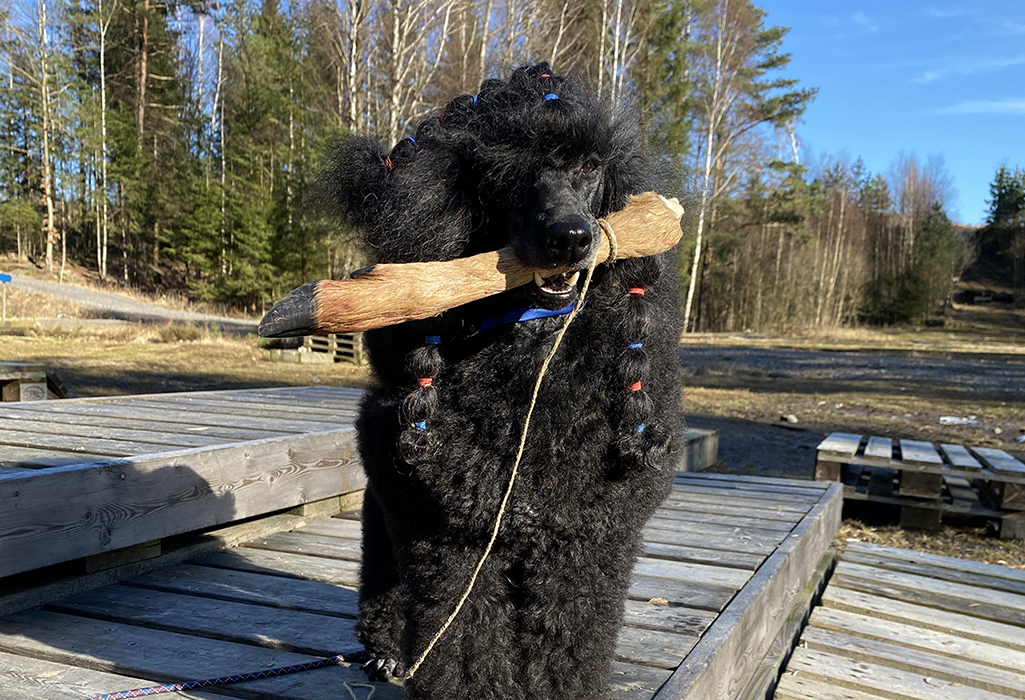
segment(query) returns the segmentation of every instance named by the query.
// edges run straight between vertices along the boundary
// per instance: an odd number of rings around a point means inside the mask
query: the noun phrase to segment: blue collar
[[[519,307],[511,309],[503,314],[484,318],[478,325],[477,332],[484,332],[503,325],[525,321],[569,314],[577,305],[575,300],[564,308],[552,310],[532,307]]]

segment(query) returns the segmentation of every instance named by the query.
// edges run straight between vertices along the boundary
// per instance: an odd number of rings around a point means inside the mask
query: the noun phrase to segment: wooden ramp
[[[876,698],[926,700],[999,700],[1025,697],[1025,571],[895,548],[851,542],[841,559],[782,677],[775,695],[776,700],[872,700]]]
[[[62,700],[165,682],[204,678],[293,664],[354,649],[360,526],[353,515],[343,513],[165,568],[0,618],[0,698]],[[831,562],[830,542],[840,520],[841,486],[788,480],[680,473],[674,491],[646,527],[644,553],[636,567],[611,681],[612,697],[621,699],[696,700],[747,698],[773,681],[819,581]],[[283,677],[251,681],[182,696],[210,700],[230,696],[257,700],[346,698],[345,683],[359,700],[369,696],[362,673],[355,667],[337,666]],[[374,698],[400,698],[395,686],[379,685]]]

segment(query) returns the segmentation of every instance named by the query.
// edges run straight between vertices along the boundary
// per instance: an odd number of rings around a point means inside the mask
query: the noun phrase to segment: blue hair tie
[[[418,145],[416,140],[414,137],[410,136],[411,137],[408,137],[410,141],[415,148],[419,146]]]
[[[557,100],[560,98],[554,93],[550,93],[544,96],[544,100],[548,101],[551,100]]]
[[[430,345],[441,345],[441,336],[425,336],[425,344]]]
[[[478,95],[475,94],[473,97],[473,106],[476,107],[478,103]]]
[[[414,425],[417,429],[421,431],[425,431],[427,429],[427,425],[426,421],[418,421],[420,422],[415,422]]]
[[[640,349],[643,347],[643,343],[635,343],[627,346],[629,350],[630,349]]]
[[[643,423],[636,427],[634,432],[637,433],[642,433],[645,429],[645,424]]]

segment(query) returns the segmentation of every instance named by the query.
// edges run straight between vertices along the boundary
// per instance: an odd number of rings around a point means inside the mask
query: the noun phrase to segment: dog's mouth
[[[578,295],[576,285],[580,277],[580,271],[573,271],[561,273],[545,277],[538,271],[534,271],[534,278],[535,285],[542,296],[548,299],[569,302]]]

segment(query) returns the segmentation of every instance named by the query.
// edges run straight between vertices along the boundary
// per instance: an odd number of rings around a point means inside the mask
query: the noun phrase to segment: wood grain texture
[[[352,429],[340,430],[206,448],[182,450],[163,457],[142,457],[47,470],[37,473],[0,475],[0,535],[5,556],[0,559],[1,576],[254,516],[337,495],[362,487],[363,475],[353,462]]]
[[[842,507],[842,484],[832,484],[821,496],[817,503],[786,540],[774,551],[708,630],[678,669],[655,696],[655,700],[731,700],[746,687],[749,674],[760,663],[785,622],[794,602],[799,596],[827,550],[839,525]]]
[[[323,280],[317,283],[314,323],[308,330],[320,334],[360,332],[408,321],[432,317],[452,308],[533,282],[535,269],[520,262],[511,248],[448,261],[375,265],[357,278],[345,280]],[[632,197],[625,208],[608,216],[607,221],[618,239],[618,258],[643,257],[662,253],[676,245],[682,235],[677,211],[657,194],[650,192]],[[600,263],[608,259],[610,251],[608,239],[603,235],[596,259]],[[261,333],[265,333],[269,319],[279,318],[281,311],[271,310],[261,323]],[[568,271],[570,267],[541,271],[546,276]],[[287,297],[280,308],[288,308]]]

